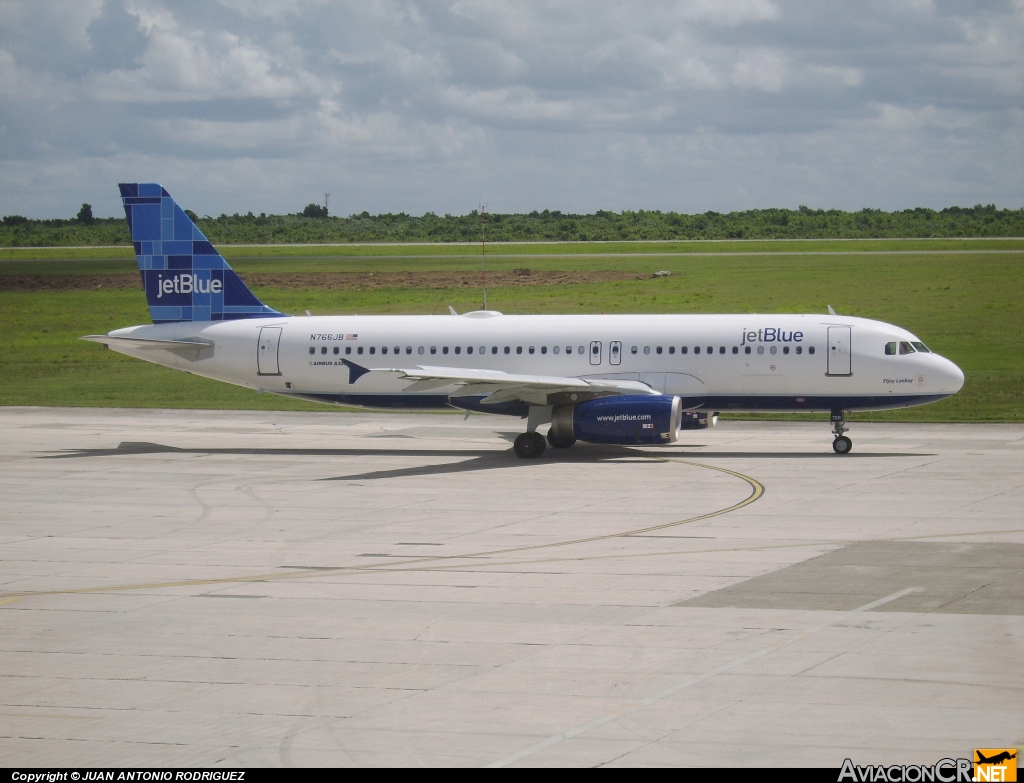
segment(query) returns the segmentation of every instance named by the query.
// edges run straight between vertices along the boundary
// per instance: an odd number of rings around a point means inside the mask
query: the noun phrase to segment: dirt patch
[[[480,273],[432,271],[410,272],[380,273],[252,273],[241,276],[246,283],[255,288],[335,290],[364,290],[382,288],[421,288],[425,289],[478,288],[481,284]],[[50,291],[119,289],[141,289],[141,281],[138,273],[86,275],[0,275],[0,291]],[[523,268],[518,270],[487,273],[487,284],[489,288],[583,284],[647,278],[634,272],[606,271],[567,272],[555,271],[536,271]]]

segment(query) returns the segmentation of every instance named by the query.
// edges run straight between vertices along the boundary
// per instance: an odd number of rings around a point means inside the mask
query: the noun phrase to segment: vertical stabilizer
[[[282,316],[258,300],[180,207],[158,183],[129,183],[119,185],[121,195],[153,323],[192,321],[213,321]]]

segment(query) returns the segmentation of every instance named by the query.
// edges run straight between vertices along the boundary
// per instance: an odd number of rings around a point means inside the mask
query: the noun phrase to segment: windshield
[[[923,342],[917,341],[912,341],[912,344],[917,351],[921,352],[930,353],[931,351],[926,346]]]

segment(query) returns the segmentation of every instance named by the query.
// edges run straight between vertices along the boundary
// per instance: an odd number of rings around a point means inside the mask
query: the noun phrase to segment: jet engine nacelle
[[[664,395],[633,395],[601,398],[576,404],[555,407],[552,412],[551,433],[558,438],[605,444],[636,444],[655,445],[675,442],[679,437],[682,414],[682,404],[679,397]]]

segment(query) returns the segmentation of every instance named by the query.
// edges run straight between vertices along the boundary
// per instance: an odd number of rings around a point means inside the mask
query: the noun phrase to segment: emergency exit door
[[[590,365],[600,365],[602,361],[602,343],[599,341],[592,341],[590,349]]]
[[[848,376],[852,374],[851,357],[851,327],[845,326],[829,326],[828,331],[828,349],[827,374],[831,376]]]
[[[609,360],[611,365],[621,365],[621,341],[614,341],[610,343],[609,350]]]
[[[278,327],[262,327],[260,331],[257,354],[259,375],[281,375],[279,368],[279,345],[282,328]]]

